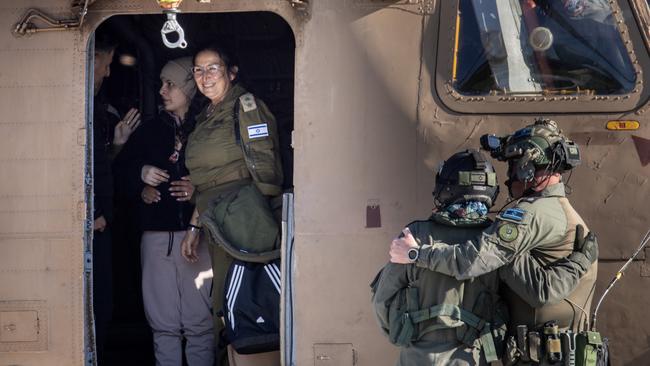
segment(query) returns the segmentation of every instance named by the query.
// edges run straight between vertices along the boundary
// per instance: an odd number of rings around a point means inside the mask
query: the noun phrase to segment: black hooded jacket
[[[189,120],[177,126],[176,117],[165,111],[161,111],[156,119],[147,121],[134,132],[121,153],[121,164],[125,164],[127,174],[125,181],[128,195],[139,202],[139,213],[142,231],[179,231],[186,230],[194,208],[193,204],[189,202],[178,202],[169,190],[171,181],[181,180],[181,177],[190,175],[184,163],[186,139],[192,126]],[[145,205],[141,198],[141,193],[146,184],[141,180],[141,170],[144,165],[151,165],[166,171],[170,176],[170,180],[155,187],[161,194],[160,201]],[[181,148],[176,152],[177,134],[182,144]]]

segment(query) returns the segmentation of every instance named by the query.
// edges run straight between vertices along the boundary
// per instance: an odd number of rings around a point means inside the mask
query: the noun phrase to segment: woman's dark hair
[[[201,47],[194,57],[194,63],[196,60],[196,55],[204,51],[208,51],[216,53],[223,62],[227,70],[231,71],[234,66],[239,66],[238,61],[235,56],[230,47],[224,44],[220,43],[210,43],[203,47]],[[237,78],[236,76],[235,80],[236,82]]]

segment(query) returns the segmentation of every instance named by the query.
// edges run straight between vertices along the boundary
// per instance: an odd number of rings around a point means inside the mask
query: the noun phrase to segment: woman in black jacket
[[[214,342],[210,295],[212,280],[212,271],[207,248],[198,262],[190,263],[181,257],[180,244],[189,227],[189,221],[195,205],[190,202],[194,189],[188,178],[188,171],[184,163],[184,155],[187,138],[193,126],[194,113],[190,110],[191,101],[197,90],[191,71],[193,65],[190,56],[168,62],[161,71],[162,86],[160,92],[164,106],[157,119],[145,123],[130,140],[130,184],[132,193],[140,193],[140,218],[143,232],[141,244],[142,266],[142,285],[145,313],[153,332],[156,365],[182,366],[182,338],[186,339],[185,354],[189,365],[212,366],[214,359]]]

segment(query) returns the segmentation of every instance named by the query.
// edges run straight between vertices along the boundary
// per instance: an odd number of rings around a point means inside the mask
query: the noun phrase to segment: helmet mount
[[[508,136],[500,137],[493,135],[482,135],[481,140],[481,147],[490,152],[491,156],[501,161],[508,161],[511,166],[509,170],[510,179],[515,178],[523,182],[530,182],[534,179],[536,171],[543,170],[548,173],[562,173],[572,169],[580,164],[581,160],[579,149],[575,143],[563,135],[556,122],[548,119],[538,118],[534,123],[523,128]]]

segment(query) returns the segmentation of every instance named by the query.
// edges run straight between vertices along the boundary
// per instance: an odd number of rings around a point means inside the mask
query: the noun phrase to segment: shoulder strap
[[[238,98],[237,97],[234,106],[233,114],[234,118],[234,129],[236,144],[240,146],[241,146],[241,135],[240,126],[239,115],[240,99]],[[246,153],[245,150],[244,153]]]
[[[410,318],[413,324],[416,324],[423,321],[441,316],[446,316],[460,321],[477,330],[479,333],[480,342],[488,362],[496,361],[498,359],[494,342],[491,331],[491,324],[483,319],[470,312],[459,307],[459,306],[443,303],[424,309],[413,312],[410,312]]]

